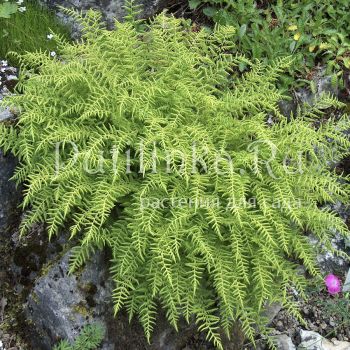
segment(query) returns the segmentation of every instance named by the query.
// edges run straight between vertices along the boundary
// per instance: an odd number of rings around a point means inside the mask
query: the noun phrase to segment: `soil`
[[[275,334],[286,334],[292,339],[294,344],[299,344],[300,342],[299,333],[301,329],[317,332],[327,339],[335,338],[340,341],[350,341],[350,301],[345,295],[341,294],[334,297],[324,290],[319,290],[310,292],[307,302],[302,302],[300,306],[300,312],[304,319],[306,324],[303,325],[286,311],[282,310],[273,321],[271,325],[275,330]]]

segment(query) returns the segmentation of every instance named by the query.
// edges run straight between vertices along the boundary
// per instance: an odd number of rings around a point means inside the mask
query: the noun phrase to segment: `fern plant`
[[[99,13],[90,11],[84,19],[73,13],[84,28],[83,40],[73,44],[57,38],[62,55],[59,59],[40,52],[22,55],[22,72],[17,94],[7,98],[4,103],[20,110],[16,125],[2,125],[0,146],[16,155],[21,161],[13,179],[26,184],[23,205],[28,210],[22,225],[23,235],[35,222],[47,222],[49,236],[57,234],[63,225],[69,225],[72,236],[81,236],[81,244],[72,251],[72,272],[83,264],[95,250],[107,246],[112,251],[111,276],[115,283],[113,295],[115,314],[125,307],[131,318],[137,315],[150,342],[159,304],[164,308],[169,322],[177,329],[179,319],[195,320],[199,327],[218,348],[222,348],[222,330],[229,336],[233,325],[238,319],[247,337],[254,341],[256,326],[266,333],[261,312],[267,302],[279,301],[295,315],[300,316],[288,290],[294,286],[302,296],[306,280],[296,272],[296,261],[301,262],[314,277],[319,275],[315,262],[316,249],[309,244],[306,232],[314,232],[321,244],[331,249],[330,238],[335,231],[348,236],[347,227],[335,213],[319,207],[321,203],[348,200],[349,189],[341,176],[328,168],[328,161],[339,159],[348,152],[350,142],[341,131],[349,127],[348,118],[321,117],[324,113],[343,105],[328,96],[299,112],[298,117],[288,119],[279,113],[277,102],[284,96],[274,87],[280,73],[290,65],[290,58],[281,59],[270,67],[232,55],[234,31],[233,27],[217,26],[212,33],[194,30],[190,22],[160,15],[147,25],[131,19],[122,23],[117,22],[115,30],[107,31],[102,27]],[[242,60],[251,68],[241,77],[236,73]]]
[[[54,347],[53,350],[96,350],[101,343],[103,339],[104,330],[102,326],[98,324],[86,325],[76,339],[72,346],[68,341],[64,340]]]

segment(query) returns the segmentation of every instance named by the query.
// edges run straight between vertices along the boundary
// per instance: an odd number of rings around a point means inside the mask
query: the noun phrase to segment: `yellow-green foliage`
[[[74,249],[72,269],[77,268],[88,258],[92,251],[105,245],[112,250],[111,275],[115,283],[114,298],[115,313],[125,306],[131,316],[138,315],[149,340],[156,320],[158,300],[166,311],[169,322],[176,328],[181,315],[188,321],[194,316],[199,327],[217,347],[221,348],[220,327],[228,334],[234,321],[239,319],[247,336],[254,338],[254,324],[263,325],[261,312],[266,302],[279,301],[297,315],[297,310],[287,292],[292,286],[302,293],[305,281],[296,271],[296,260],[302,262],[313,276],[318,274],[314,259],[316,249],[310,245],[305,231],[313,232],[326,246],[335,230],[348,236],[347,227],[335,213],[319,207],[320,203],[348,200],[348,188],[336,173],[328,169],[327,161],[338,159],[349,150],[350,143],[340,130],[350,127],[347,118],[318,118],[329,106],[342,107],[327,95],[312,108],[307,108],[289,121],[278,112],[277,103],[282,97],[274,84],[279,75],[290,63],[286,58],[269,67],[246,60],[251,69],[242,77],[236,77],[238,61],[231,53],[234,31],[232,27],[216,27],[213,33],[192,30],[190,23],[163,15],[156,17],[147,28],[140,31],[140,22],[117,23],[114,32],[101,29],[99,14],[90,11],[85,19],[78,18],[85,28],[82,40],[75,44],[59,42],[61,58],[39,53],[24,55],[20,94],[6,99],[5,103],[21,109],[16,127],[3,127],[0,145],[20,158],[21,164],[13,178],[26,184],[24,204],[29,210],[22,226],[23,233],[36,222],[47,221],[50,237],[68,222],[73,236],[81,235],[81,246]],[[66,142],[60,153],[66,164],[58,173],[55,168],[55,142]],[[93,168],[99,164],[100,150],[104,150],[104,170],[94,174],[84,171],[84,163]],[[193,163],[194,144],[203,161]],[[113,146],[118,152],[118,167],[113,167],[115,152],[109,153]],[[77,145],[80,154],[74,159],[71,142]],[[185,205],[168,205],[184,197]],[[218,154],[223,158],[232,157],[232,163],[217,159]],[[184,167],[180,167],[179,150],[183,153]],[[193,205],[200,202],[219,203],[219,205]],[[128,149],[132,159],[127,173]],[[164,207],[154,204],[168,198]],[[139,156],[141,144],[143,148],[143,160]],[[248,205],[254,197],[257,205]],[[268,124],[269,117],[276,121]]]

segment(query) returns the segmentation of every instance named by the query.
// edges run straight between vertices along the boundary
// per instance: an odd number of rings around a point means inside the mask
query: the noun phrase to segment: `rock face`
[[[336,86],[332,84],[332,77],[326,75],[325,67],[319,67],[316,71],[316,73],[311,82],[313,86],[313,91],[309,88],[304,87],[296,90],[290,101],[280,101],[279,105],[281,113],[287,117],[292,115],[296,116],[298,107],[304,104],[312,105],[324,94],[328,94],[334,97],[341,99],[341,90]],[[342,257],[337,255],[330,251],[325,249],[325,251],[317,255],[317,261],[321,271],[325,275],[329,273],[334,273],[340,276],[345,275],[349,269],[349,264],[347,260]],[[345,239],[342,235],[337,232],[333,232],[333,238],[331,239],[331,243],[334,249],[349,253],[350,251],[350,241]],[[325,206],[337,213],[346,222],[350,222],[350,211],[349,206],[345,203],[336,202],[335,204]],[[337,167],[340,171],[344,171],[345,175],[349,174],[349,158],[342,160],[342,164],[337,164],[329,160],[329,166],[333,168]],[[320,242],[314,236],[310,235],[310,243],[315,246]]]
[[[74,0],[70,1],[66,0],[44,0],[42,1],[52,8],[57,8],[57,6],[62,6],[66,8],[80,10],[84,12],[90,9],[98,10],[102,13],[104,18],[106,21],[109,28],[113,27],[115,19],[122,20],[125,14],[124,7],[127,1],[123,0],[101,0],[97,1],[91,0]],[[134,3],[142,5],[142,10],[141,17],[148,18],[163,10],[165,7],[172,0],[141,0]],[[67,17],[62,13],[57,14],[67,22]]]
[[[313,92],[309,87],[303,87],[296,90],[293,96],[290,100],[286,100],[280,101],[279,106],[280,110],[282,114],[289,118],[292,115],[296,116],[298,106],[305,104],[313,105],[317,99],[319,99],[321,95],[325,94],[329,94],[335,97],[341,97],[338,87],[332,84],[332,77],[326,75],[324,67],[320,67],[317,72],[312,81],[314,88]]]
[[[298,350],[350,350],[350,343],[341,341],[333,340],[335,341],[330,341],[324,338],[319,334],[315,332],[301,330],[300,336],[302,341],[298,347]]]
[[[348,292],[350,291],[350,269],[349,269],[347,274],[346,279],[344,283],[342,291],[343,293]]]
[[[9,108],[8,107],[4,108],[0,107],[0,122],[2,122],[8,120],[12,118],[12,114]]]
[[[20,198],[20,191],[16,189],[15,183],[9,180],[12,176],[17,163],[14,157],[8,153],[6,156],[0,148],[0,235],[5,235],[10,230],[8,230],[18,216],[17,206],[18,206]],[[5,95],[10,93],[9,89],[13,81],[16,81],[16,68],[8,66],[8,62],[0,59],[0,102]],[[13,118],[13,114],[8,108],[0,107],[0,123],[8,121]]]
[[[18,211],[17,207],[19,203],[20,198],[20,194],[13,182],[9,180],[13,174],[14,169],[16,165],[16,161],[14,157],[10,155],[5,155],[0,149],[0,235],[6,235],[9,231],[10,227],[18,216]]]
[[[28,299],[25,309],[25,315],[30,326],[30,337],[33,349],[48,350],[61,339],[72,341],[86,324],[99,322],[106,330],[105,338],[101,350],[122,350],[129,349],[176,350],[185,348],[186,344],[191,344],[191,340],[196,334],[196,328],[195,324],[188,325],[184,323],[180,325],[178,334],[169,324],[162,313],[159,314],[150,346],[145,339],[143,330],[136,320],[129,323],[127,313],[122,313],[115,319],[113,315],[112,286],[108,275],[107,263],[109,259],[105,253],[98,253],[93,258],[78,275],[68,275],[69,251],[58,261],[51,266],[46,274],[38,279]],[[203,349],[215,349],[209,344],[204,339],[200,339]],[[238,349],[231,344],[224,349]]]
[[[110,286],[105,284],[106,276],[106,272],[103,268],[103,255],[97,255],[92,263],[87,266],[79,277],[68,275],[69,263],[69,252],[63,258],[51,267],[46,275],[38,279],[36,284],[29,296],[27,306],[25,311],[37,337],[32,337],[33,341],[33,348],[38,349],[49,350],[60,339],[74,340],[83,326],[90,322],[98,322],[105,323],[104,317],[107,309],[112,304],[107,305],[110,298],[111,291]],[[102,349],[112,349],[107,342]]]
[[[317,261],[320,268],[321,272],[325,275],[329,273],[333,273],[342,276],[346,276],[346,274],[349,269],[349,262],[344,258],[326,249],[325,251],[317,255]],[[342,251],[349,254],[350,250],[350,244],[349,240],[344,238],[341,234],[337,232],[333,232],[333,236],[331,240],[332,247],[337,250]],[[349,206],[345,203],[336,202],[335,204],[325,206],[338,214],[345,222],[349,222],[350,214]],[[314,236],[310,236],[310,242],[314,245],[318,245],[318,240]]]

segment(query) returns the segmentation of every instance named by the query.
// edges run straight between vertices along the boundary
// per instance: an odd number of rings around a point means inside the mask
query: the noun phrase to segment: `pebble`
[[[308,327],[312,330],[315,331],[319,330],[318,329],[318,327],[316,325],[312,324]]]
[[[325,322],[322,322],[320,326],[322,327],[320,328],[324,330],[327,329],[328,326],[327,325]]]
[[[336,325],[336,323],[335,323],[333,318],[330,318],[329,322],[330,326],[335,327]]]
[[[281,331],[282,329],[283,331],[284,326],[283,322],[280,320],[276,323],[276,328]]]
[[[7,334],[3,334],[2,339],[2,340],[6,342],[12,337],[10,335],[6,333]]]

